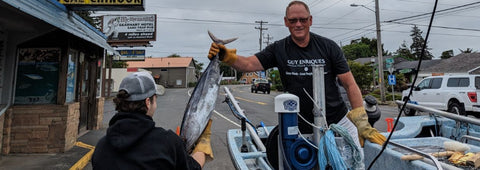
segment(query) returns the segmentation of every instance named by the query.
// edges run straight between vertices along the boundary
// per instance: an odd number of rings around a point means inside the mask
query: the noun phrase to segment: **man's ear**
[[[150,109],[151,105],[151,103],[150,98],[146,98],[145,101],[145,102],[147,109]]]

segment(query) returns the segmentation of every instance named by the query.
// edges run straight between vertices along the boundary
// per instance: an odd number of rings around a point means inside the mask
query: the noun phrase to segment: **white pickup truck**
[[[446,111],[461,115],[473,114],[476,117],[480,117],[480,103],[478,100],[478,96],[480,93],[480,75],[474,75],[467,74],[463,75],[454,75],[432,76],[424,79],[416,86],[412,86],[413,90],[409,102],[411,103]],[[405,115],[410,116],[415,115],[415,110],[406,108],[405,111]],[[406,101],[410,89],[402,91],[402,99]]]

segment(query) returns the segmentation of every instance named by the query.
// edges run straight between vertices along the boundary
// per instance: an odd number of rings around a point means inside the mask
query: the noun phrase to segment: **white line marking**
[[[229,119],[220,113],[215,110],[212,111],[217,114],[219,116],[223,118],[233,124],[237,126],[238,127],[242,127],[240,125],[233,121]]]

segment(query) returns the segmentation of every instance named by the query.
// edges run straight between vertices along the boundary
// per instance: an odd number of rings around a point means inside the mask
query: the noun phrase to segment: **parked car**
[[[454,75],[432,76],[424,79],[416,86],[412,86],[413,90],[409,102],[411,103],[436,109],[451,112],[460,115],[464,115],[471,114],[477,117],[480,117],[480,104],[478,101],[478,94],[480,94],[480,75],[470,75],[467,74],[463,75]],[[410,116],[414,116],[416,110],[405,108],[405,115]],[[406,101],[410,89],[402,91],[402,100]]]
[[[270,87],[271,89],[269,81],[265,79],[256,79],[253,83],[251,87],[251,91],[253,94],[253,92],[257,93],[258,91],[262,91],[264,93],[270,94]]]

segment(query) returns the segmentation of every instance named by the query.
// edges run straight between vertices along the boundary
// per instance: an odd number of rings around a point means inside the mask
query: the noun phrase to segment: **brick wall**
[[[8,110],[5,115],[2,154],[15,153],[54,153],[63,152],[73,147],[78,135],[79,111],[79,103],[72,103],[74,104],[62,105],[36,105],[14,106],[9,109]]]
[[[0,146],[2,146],[3,142],[3,134],[2,136],[4,129],[3,127],[6,113],[5,113],[1,115],[0,118]]]
[[[105,98],[101,97],[102,98],[97,98],[97,114],[93,117],[95,117],[94,123],[94,127],[92,127],[92,130],[97,130],[102,128],[103,117],[104,107]]]

